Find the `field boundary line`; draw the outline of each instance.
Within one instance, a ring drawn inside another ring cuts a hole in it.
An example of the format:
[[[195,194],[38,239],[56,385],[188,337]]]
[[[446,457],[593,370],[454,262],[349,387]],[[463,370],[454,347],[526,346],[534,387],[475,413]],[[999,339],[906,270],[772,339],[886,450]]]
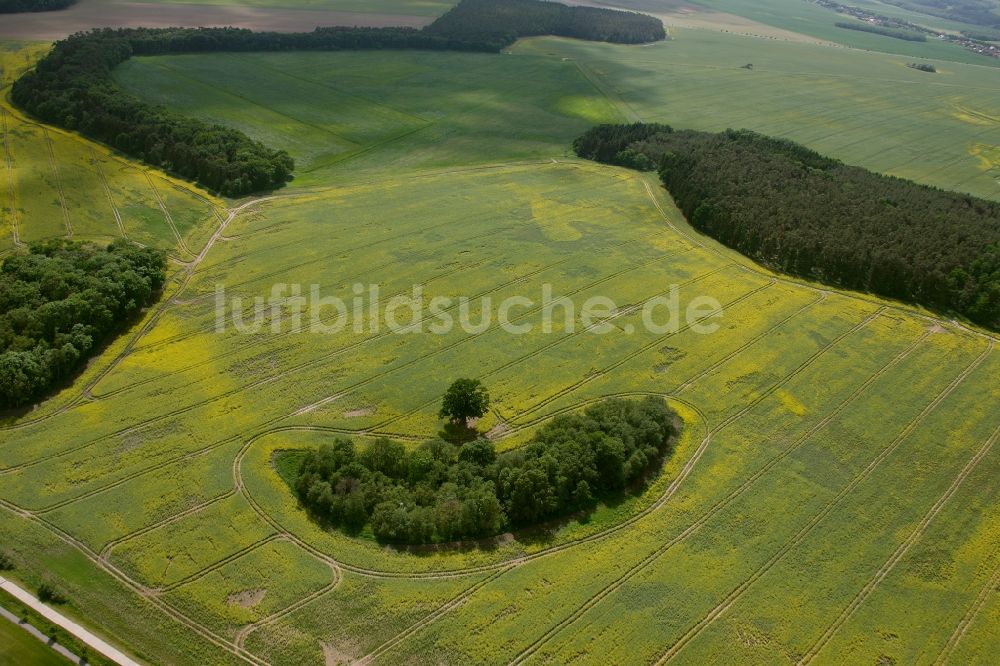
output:
[[[459,215],[455,217],[450,216],[432,225],[414,225],[414,228],[404,227],[405,231],[367,241],[363,243],[338,249],[340,254],[349,254],[381,244],[396,241],[445,227],[456,225],[463,217]],[[256,259],[257,255],[266,255],[277,249],[298,246],[301,242],[300,238],[279,244],[270,243],[237,256],[215,263],[215,268],[235,265],[249,260]],[[330,260],[328,256],[321,256],[296,263],[286,265],[272,272],[261,274],[245,280],[228,284],[229,289],[264,280],[294,269]],[[515,223],[500,227],[493,227],[486,231],[458,239],[447,239],[445,247],[452,245],[459,241],[466,242],[491,236],[506,231],[521,229],[524,223]],[[273,196],[272,199],[309,198],[309,191],[298,191],[297,192]],[[183,302],[184,305],[214,298],[214,292],[193,297]],[[246,233],[251,234],[283,224],[280,222]],[[340,192],[344,187],[330,187],[320,192]],[[573,215],[575,211],[559,214],[554,219],[559,219]],[[637,242],[643,238],[638,236],[626,242]],[[353,227],[344,227],[343,232],[350,231]],[[241,234],[231,238],[238,238],[246,234]],[[414,177],[403,181],[418,179]]]
[[[189,583],[196,581],[213,572],[251,553],[261,547],[271,542],[286,539],[282,533],[275,532],[228,554],[224,557],[207,564],[202,568],[169,584],[155,588],[150,588],[152,593],[158,595],[171,592]]]
[[[340,354],[344,350],[335,350],[264,378],[205,399],[150,418],[146,420],[106,434],[78,446],[46,456],[42,456],[26,462],[0,470],[0,476],[10,474],[56,458],[70,455],[110,438],[132,433],[161,421],[240,393],[259,388],[283,379],[304,368],[309,368]],[[349,392],[413,364],[419,363],[474,339],[486,331],[461,338],[449,344],[434,350],[425,355],[363,379],[342,389],[343,392]],[[289,414],[283,414],[258,424],[256,428],[265,428],[284,419],[289,418]],[[630,267],[601,278],[596,284],[612,279],[637,267]],[[678,253],[666,253],[649,260],[650,264]],[[720,271],[726,266],[694,278],[699,279]],[[518,316],[515,320],[541,309],[541,306]],[[94,384],[114,368],[110,367],[104,370],[104,375],[95,379]],[[127,346],[119,358],[126,357],[130,351]],[[496,330],[496,325],[492,324],[488,331]],[[575,291],[593,287],[586,285]],[[150,327],[154,324],[152,319],[146,325]],[[47,417],[55,416],[55,412]],[[156,314],[162,314],[162,309]],[[221,228],[217,234],[221,234]]]
[[[855,612],[894,568],[910,549],[923,535],[926,529],[982,459],[990,450],[1000,435],[1000,426],[998,426],[955,478],[950,486],[928,511],[920,522],[884,564],[879,569],[868,583],[859,591],[849,604],[798,662],[802,666],[812,662],[841,627],[852,617]]]
[[[985,350],[975,359],[920,412],[909,422],[889,445],[885,448],[829,502],[788,542],[760,567],[734,589],[716,606],[679,639],[655,662],[657,666],[668,663],[676,657],[688,643],[699,635],[720,616],[726,612],[752,585],[769,571],[778,562],[809,535],[816,526],[821,522],[859,485],[912,434],[916,427],[946,399],[985,359],[992,351],[993,345],[989,344]]]
[[[520,415],[530,415],[596,379],[603,376],[657,346],[663,344],[663,341],[688,330],[699,322],[689,322],[670,333],[659,337],[650,342],[628,353],[596,372],[589,374],[582,379],[544,398],[533,405],[520,411]],[[716,309],[705,314],[706,319],[721,313],[726,309],[736,305],[773,286],[777,282],[773,279],[753,288]],[[688,286],[694,282],[720,272],[732,266],[732,264],[726,264],[714,270],[682,283],[678,286]],[[515,423],[512,419],[506,419],[510,422]]]
[[[618,311],[588,326],[564,335],[525,354],[500,364],[481,376],[486,378],[520,364],[540,354],[599,326],[609,323],[614,319],[632,314],[640,308],[638,304]],[[680,251],[660,256],[643,263],[609,274],[594,282],[566,292],[565,297],[571,296],[617,278],[631,270],[635,270],[689,250]],[[397,369],[419,362],[464,343],[497,330],[497,326],[491,324],[488,329],[470,335],[438,349],[410,363],[398,366],[375,378],[380,378]],[[383,428],[396,421],[406,418],[439,401],[443,394],[439,394],[408,411],[389,418],[371,426],[371,430]],[[711,276],[724,270],[727,266],[722,267],[700,274],[684,282],[680,286],[686,286]],[[523,318],[543,311],[545,306],[541,305],[525,311],[510,319],[508,323],[519,321]],[[746,293],[727,305],[735,304],[770,285],[764,286]],[[358,386],[352,386],[345,390],[354,390]],[[685,331],[691,324],[681,328]],[[652,296],[661,295],[667,292],[661,292]],[[575,386],[570,389],[575,390]]]
[[[246,57],[247,52],[233,54],[237,59],[250,64],[259,69],[264,69],[275,73],[286,78],[295,79],[319,88],[325,88],[344,96],[360,100],[370,105],[380,107],[402,116],[407,116],[423,123],[435,123],[437,120],[425,118],[414,113],[402,110],[343,88],[334,86],[328,83],[311,79],[297,74],[293,74],[283,69],[258,61]]]
[[[329,128],[301,119],[240,94],[232,90],[223,88],[217,85],[209,83],[199,78],[186,73],[181,68],[173,67],[159,59],[155,59],[159,61],[146,61],[154,66],[171,72],[178,77],[191,82],[202,88],[207,88],[224,96],[232,97],[238,100],[240,105],[251,105],[292,121],[300,125],[311,128],[334,137],[353,146],[362,146],[362,145],[345,137]],[[172,55],[184,55],[182,54],[168,54]]]
[[[627,119],[631,122],[643,122],[642,116],[620,95],[616,92],[607,88],[602,80],[594,73],[589,71],[589,67],[576,59],[572,59],[572,61],[584,79],[598,92],[618,111]]]
[[[236,480],[240,494],[257,514],[288,540],[314,556],[336,568],[371,577],[411,579],[424,578],[454,578],[463,577],[483,571],[491,571],[500,566],[507,566],[507,562],[492,566],[488,565],[480,568],[450,572],[428,572],[424,573],[396,572],[380,572],[344,564],[292,532],[288,531],[280,522],[263,509],[246,488],[242,478],[242,462],[250,448],[258,441],[273,433],[266,431],[257,434],[250,438],[233,461],[233,475]]]
[[[765,331],[751,339],[718,361],[698,372],[668,392],[662,394],[668,396],[677,396],[691,384],[705,376],[710,372],[727,363],[757,342],[771,334],[793,318],[817,305],[828,297],[822,293],[818,298],[795,311]],[[497,411],[497,415],[511,426],[512,434],[534,426],[543,420],[547,420],[555,415],[574,410],[578,407],[574,405],[547,412],[543,415],[519,423]]]
[[[103,561],[110,561],[110,556],[114,548],[132,539],[153,531],[159,528],[178,521],[186,517],[197,513],[236,494],[237,490],[234,488],[228,491],[159,521],[123,535],[106,543],[100,551],[99,556]]]
[[[198,368],[206,362],[202,361],[172,371],[166,374],[140,380],[98,395],[96,399],[104,399],[152,382]],[[264,340],[254,340],[247,344],[211,357],[209,361],[215,361],[251,350],[257,347],[302,331],[301,327],[283,332]],[[480,292],[474,298],[511,286],[545,271],[566,263],[569,259],[562,259],[503,283],[497,284]],[[483,259],[471,263],[461,264],[438,273],[424,280],[422,284],[426,285],[467,270],[471,270],[483,266]],[[322,356],[323,361],[363,345],[390,336],[390,331],[352,342]],[[137,350],[147,353],[163,344],[170,345],[209,331],[209,329],[200,329],[192,333],[183,334],[142,347]],[[382,269],[405,262],[405,260],[392,260],[377,268]],[[405,289],[382,296],[387,298],[408,293]],[[205,377],[194,380],[185,386],[204,381]],[[254,310],[254,314],[271,309],[265,305],[262,310]],[[447,312],[459,307],[456,305],[443,310]],[[289,298],[284,298],[279,303],[286,303]],[[431,317],[427,316],[420,320],[421,323]],[[299,369],[299,365],[292,369]]]
[[[257,282],[312,264],[330,261],[328,256],[321,256],[295,264],[239,282],[228,284],[227,288],[232,289]],[[421,234],[454,223],[450,218],[445,222],[428,227],[391,236],[367,243],[343,249],[342,253],[351,253],[370,248],[382,243],[399,240],[408,236]],[[161,346],[192,337],[200,333],[211,331],[213,327],[205,327],[192,332],[181,333],[138,348],[144,350],[155,349]],[[177,301],[171,298],[170,305],[182,305],[187,306],[203,301],[209,301],[217,296],[213,293],[199,295],[184,301]],[[488,237],[506,231],[516,229],[514,225],[505,227],[492,229],[486,232],[461,239],[466,242]],[[302,241],[294,241],[276,246],[271,246],[271,250],[279,248],[294,246]],[[227,260],[214,266],[219,267],[229,263],[237,263],[246,257],[242,256],[232,260]],[[395,259],[375,268],[382,269],[400,262],[402,260]]]
[[[80,445],[0,470],[0,477],[61,457],[73,454],[110,438],[135,432],[150,425],[237,394],[267,385],[285,378],[304,368],[309,368],[345,352],[344,348],[308,360],[264,378],[188,405],[106,434]],[[349,392],[401,369],[420,362],[472,340],[486,332],[480,333],[461,338],[447,345],[434,350],[425,355],[371,376],[343,388],[341,392]],[[584,286],[575,291],[589,288],[641,266],[627,268],[604,277],[592,284]],[[283,414],[258,424],[257,428],[264,428],[287,418],[289,414]],[[651,264],[687,250],[658,255],[645,263]],[[115,366],[131,352],[127,345],[116,361]],[[155,323],[154,319],[165,311],[161,308],[146,325],[150,329]],[[102,376],[93,379],[92,386],[101,380],[114,366],[104,369]],[[518,316],[515,320],[541,309],[540,306]],[[722,269],[717,269],[697,278],[705,277]],[[496,330],[496,325],[491,324],[489,331]],[[531,275],[513,280],[524,280]],[[45,416],[50,418],[59,412]],[[28,424],[18,424],[23,428]],[[356,344],[366,343],[367,339]]]
[[[356,574],[376,578],[394,578],[411,579],[432,578],[436,579],[461,577],[479,573],[494,571],[509,565],[513,561],[521,563],[555,554],[583,544],[605,538],[629,526],[657,509],[668,501],[691,472],[706,448],[710,439],[707,419],[698,407],[680,398],[671,398],[676,402],[684,405],[698,415],[704,434],[701,443],[671,483],[655,501],[632,516],[603,530],[569,542],[552,546],[543,550],[506,561],[470,567],[440,571],[414,572],[376,570],[338,562],[339,567]],[[258,433],[247,444],[234,461],[234,476],[240,479],[239,484],[242,494],[263,519],[271,523],[276,529],[283,530],[299,545],[322,559],[334,559],[287,529],[260,506],[247,489],[242,480],[242,460],[255,443],[275,433],[296,428],[292,426],[284,426]],[[655,395],[661,397],[669,397],[663,394],[651,393],[637,393],[633,395]]]
[[[337,588],[342,580],[342,572],[339,567],[328,561],[320,560],[329,567],[331,574],[331,582],[319,589],[295,601],[289,605],[257,621],[242,627],[237,633],[233,642],[235,646],[241,649],[245,649],[245,643],[250,634],[265,626],[268,626],[307,605],[313,601]],[[288,539],[284,539],[301,550],[299,546]],[[307,555],[316,559],[314,555],[306,551]]]
[[[666,224],[680,236],[701,248],[713,253],[746,271],[760,276],[773,279],[783,284],[818,292],[831,290],[814,285],[804,278],[798,278],[789,274],[767,270],[751,258],[737,251],[725,248],[720,242],[702,234],[687,223],[691,232],[683,231],[671,221],[657,199],[647,179],[640,175],[648,196],[656,209],[660,212]],[[974,329],[954,319],[947,319],[937,314],[922,311],[913,306],[887,298],[882,298],[866,295],[859,291],[830,287],[837,294],[853,301],[880,306],[909,316],[921,318],[944,327],[951,327],[971,336],[994,342],[1000,341],[1000,336],[986,330]],[[701,238],[706,238],[717,246],[710,246]],[[735,260],[732,255],[738,257],[739,261]]]
[[[674,388],[671,392],[678,393],[685,391],[688,387],[715,370],[725,365],[754,345],[784,326],[787,322],[827,300],[829,293],[823,292],[815,299],[785,317],[766,330],[748,340],[742,345],[714,363],[695,374]]]
[[[149,473],[177,463],[198,458],[224,446],[225,444],[237,441],[238,435],[224,440],[217,441],[204,448],[189,452],[176,458],[168,459],[140,469],[106,485],[95,488],[79,495],[74,496],[39,509],[31,510],[34,514],[43,514],[51,512],[72,504],[106,492]]]
[[[701,412],[685,401],[663,394],[667,398],[672,399],[695,409],[702,420],[706,433],[698,447],[677,476],[657,500],[626,520],[611,526],[607,529],[577,540],[556,546],[513,560],[518,564],[545,557],[591,542],[608,537],[643,518],[663,506],[676,492],[680,485],[689,475],[712,440],[713,436],[722,426],[714,430],[709,430],[707,420]],[[792,373],[759,398],[757,402],[761,401],[781,385],[793,377],[823,352],[819,352],[796,371]],[[880,311],[876,311],[868,318],[849,331],[845,332],[842,337],[847,337],[851,333],[863,327],[879,316]],[[838,340],[830,342],[826,349],[831,348]],[[562,624],[553,631],[557,634]],[[920,340],[913,344],[911,349],[916,347]],[[689,528],[686,532],[693,532],[695,528]],[[734,415],[733,420],[737,419],[740,415]],[[498,571],[497,576],[506,572]],[[654,560],[658,555],[654,552]],[[424,626],[432,622],[428,621]],[[752,405],[745,410],[750,409]]]
[[[91,399],[91,391],[131,353],[138,341],[154,328],[159,319],[167,310],[170,299],[164,295],[156,305],[152,308],[151,312],[135,333],[131,335],[121,352],[114,356],[106,366],[96,373],[94,377],[84,384],[81,393],[53,411],[34,418],[7,425],[0,425],[0,432],[25,429],[64,413],[83,401]],[[246,208],[278,197],[271,196],[250,200],[229,211],[226,220],[208,242],[202,252],[206,255],[210,248],[231,222]],[[174,296],[181,293],[191,279],[192,273],[204,257],[200,257],[186,266],[186,273],[174,292]],[[7,473],[22,466],[0,469],[0,476]],[[90,442],[72,450],[80,450],[95,443]],[[42,456],[38,461],[51,459],[55,456]],[[63,452],[55,455],[61,455],[69,452]]]

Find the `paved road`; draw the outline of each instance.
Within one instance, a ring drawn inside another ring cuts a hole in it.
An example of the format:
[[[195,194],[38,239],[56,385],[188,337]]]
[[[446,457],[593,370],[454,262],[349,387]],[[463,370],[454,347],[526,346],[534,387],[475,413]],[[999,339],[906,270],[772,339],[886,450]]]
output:
[[[91,632],[52,608],[41,602],[34,596],[9,580],[0,577],[0,588],[37,612],[49,621],[58,625],[94,650],[122,666],[140,666],[139,663]]]
[[[0,606],[0,617],[4,618],[10,622],[16,625],[56,652],[75,664],[81,663],[81,658],[60,644],[52,641],[34,626],[28,623],[22,623],[18,617],[10,613],[5,609]]]

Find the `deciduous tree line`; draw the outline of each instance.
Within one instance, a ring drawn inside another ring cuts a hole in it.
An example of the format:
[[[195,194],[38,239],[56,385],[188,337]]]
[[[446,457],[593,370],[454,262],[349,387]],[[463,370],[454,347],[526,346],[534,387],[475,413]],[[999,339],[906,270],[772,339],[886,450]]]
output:
[[[75,3],[77,0],[0,0],[0,13],[39,12],[63,9]]]
[[[1000,203],[926,186],[842,164],[795,143],[743,130],[716,134],[692,131],[672,131],[667,125],[596,126],[574,143],[579,156],[635,168],[658,168],[661,179],[692,226],[768,266],[792,274],[960,314],[983,326],[1000,330]]]
[[[523,527],[592,507],[597,499],[618,496],[652,470],[672,451],[676,436],[675,415],[661,399],[607,400],[577,414],[559,416],[543,426],[525,447],[498,455],[492,442],[483,438],[459,447],[438,438],[409,451],[400,443],[381,438],[359,452],[349,439],[339,439],[308,453],[302,462],[295,485],[300,502],[322,523],[357,532],[368,526],[378,540],[400,543],[434,543],[495,535],[508,528]]]
[[[45,122],[77,131],[139,159],[200,184],[223,195],[235,197],[280,187],[291,178],[295,163],[285,150],[270,148],[239,131],[190,118],[147,103],[121,89],[112,78],[113,69],[134,55],[239,51],[411,49],[497,52],[522,35],[551,34],[624,42],[660,40],[665,36],[660,20],[629,12],[573,7],[535,0],[465,0],[427,28],[320,28],[308,33],[255,32],[236,28],[102,29],[77,34],[57,43],[49,54],[15,83],[10,94],[13,102]]]
[[[135,246],[121,239],[106,247],[61,239],[33,245],[29,252],[8,256],[0,266],[0,407],[8,408],[23,405],[40,396],[54,384],[70,375],[117,328],[151,302],[163,285],[165,277],[165,258],[162,252]]]
[[[652,42],[666,39],[666,33],[661,20],[644,14],[608,9],[576,6],[572,7],[559,3],[534,0],[463,0],[425,29],[430,34],[459,38],[492,45],[494,50],[505,48],[521,37],[544,35],[551,35],[597,41],[631,44]]]

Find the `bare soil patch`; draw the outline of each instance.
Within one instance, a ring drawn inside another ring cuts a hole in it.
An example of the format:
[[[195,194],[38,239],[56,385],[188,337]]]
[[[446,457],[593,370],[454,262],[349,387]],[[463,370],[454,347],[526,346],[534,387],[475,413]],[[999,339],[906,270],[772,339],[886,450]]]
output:
[[[486,438],[492,441],[497,441],[514,431],[511,426],[505,421],[500,421],[485,434]]]
[[[326,642],[320,642],[323,650],[325,666],[339,666],[350,663],[354,661],[354,657],[340,650],[335,646]]]
[[[343,416],[346,418],[356,418],[369,416],[373,415],[376,411],[376,407],[364,407],[344,412]]]
[[[111,2],[107,0],[80,0],[77,4],[60,11],[6,15],[0,23],[0,38],[24,40],[57,40],[79,31],[97,27],[218,27],[227,26],[284,32],[310,31],[319,26],[344,26],[389,27],[396,26],[421,27],[431,22],[434,18],[407,15],[251,7],[222,5],[172,4],[153,4],[138,2]]]
[[[247,590],[237,593],[229,595],[227,602],[228,605],[237,605],[243,608],[252,608],[259,604],[265,596],[267,591],[266,589],[255,589],[253,590]]]

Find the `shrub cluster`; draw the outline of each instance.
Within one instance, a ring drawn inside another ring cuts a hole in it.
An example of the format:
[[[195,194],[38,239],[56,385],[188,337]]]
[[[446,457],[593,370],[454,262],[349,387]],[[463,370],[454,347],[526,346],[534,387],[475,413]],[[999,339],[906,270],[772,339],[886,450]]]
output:
[[[530,525],[591,507],[598,498],[619,495],[660,463],[672,449],[675,436],[675,415],[661,399],[650,398],[639,401],[612,399],[589,408],[581,414],[559,416],[541,428],[529,444],[513,452],[497,456],[491,441],[481,439],[459,447],[441,440],[430,441],[410,451],[397,442],[382,438],[359,452],[349,439],[339,439],[305,455],[294,486],[301,503],[321,522],[356,532],[368,525],[378,540],[400,543],[435,543],[495,535],[508,528]]]
[[[38,589],[37,595],[39,600],[45,603],[59,605],[65,604],[68,600],[66,596],[53,585],[47,582],[43,582]]]
[[[463,0],[425,29],[430,34],[461,38],[491,44],[498,50],[508,46],[521,37],[549,35],[626,44],[646,43],[666,39],[666,32],[660,19],[640,13],[600,8],[572,6],[541,0]]]
[[[121,239],[106,247],[61,239],[33,245],[28,252],[7,257],[0,268],[0,407],[8,408],[23,405],[47,391],[53,384],[69,376],[121,322],[132,317],[153,300],[165,281],[165,258],[162,252],[134,246]]]
[[[961,314],[981,325],[1000,330],[1000,204],[875,173],[822,156],[798,144],[742,130],[715,134],[691,131],[672,131],[666,126],[597,126],[575,141],[578,156],[628,166],[639,153],[658,166],[661,179],[692,226],[760,262],[784,272]]]

